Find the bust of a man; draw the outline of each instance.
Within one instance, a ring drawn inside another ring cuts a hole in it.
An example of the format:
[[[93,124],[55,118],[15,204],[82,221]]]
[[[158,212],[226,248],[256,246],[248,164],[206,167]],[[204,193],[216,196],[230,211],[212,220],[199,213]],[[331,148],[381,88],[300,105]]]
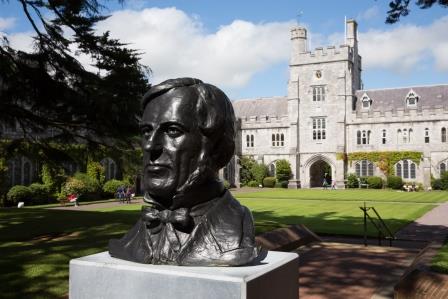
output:
[[[232,104],[224,93],[216,87],[193,78],[182,78],[168,80],[152,87],[143,98],[143,114],[141,123],[145,196],[144,200],[148,205],[142,207],[141,217],[131,230],[118,240],[109,240],[109,252],[114,257],[142,263],[208,266],[235,266],[247,264],[257,258],[258,252],[255,245],[253,221],[251,213],[247,208],[239,204],[217,178],[217,171],[228,163],[234,153],[235,143],[235,118]]]

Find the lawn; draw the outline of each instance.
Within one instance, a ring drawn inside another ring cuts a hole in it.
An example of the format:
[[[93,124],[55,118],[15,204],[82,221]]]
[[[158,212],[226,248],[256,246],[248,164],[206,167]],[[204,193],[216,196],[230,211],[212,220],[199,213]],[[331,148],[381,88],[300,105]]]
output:
[[[37,208],[23,209],[0,209],[0,290],[1,298],[62,298],[68,293],[68,265],[70,259],[106,250],[108,239],[119,237],[132,226],[138,217],[140,205],[117,205],[115,207],[92,211],[68,211]],[[303,223],[319,233],[358,234],[362,233],[362,214],[359,207],[363,203],[354,201],[358,197],[371,200],[368,204],[375,206],[391,228],[395,230],[418,217],[433,207],[433,203],[438,202],[447,197],[447,193],[442,194],[436,193],[403,193],[364,190],[360,192],[342,191],[305,190],[305,192],[282,190],[277,190],[247,194],[237,194],[238,198],[253,211],[257,233],[288,224]],[[409,195],[412,200],[407,200],[402,195]],[[386,200],[389,195],[394,199]],[[413,196],[417,194],[422,196],[418,198]]]
[[[264,191],[264,188],[262,192],[240,193],[236,194],[237,199],[248,198],[282,198],[308,200],[350,201],[383,202],[409,202],[432,203],[438,203],[447,201],[448,193],[444,191],[422,192],[404,192],[392,190],[353,189],[341,190],[302,189],[267,189],[269,191]]]

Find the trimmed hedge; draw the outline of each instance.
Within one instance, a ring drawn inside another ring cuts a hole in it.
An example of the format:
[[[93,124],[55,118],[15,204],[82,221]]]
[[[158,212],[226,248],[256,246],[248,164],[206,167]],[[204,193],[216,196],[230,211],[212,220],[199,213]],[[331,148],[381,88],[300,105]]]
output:
[[[29,188],[31,195],[31,199],[30,204],[45,204],[51,202],[50,193],[50,187],[46,185],[37,183],[34,183],[29,186]]]
[[[397,190],[401,190],[403,186],[403,181],[401,177],[395,176],[388,176],[387,179],[387,187],[390,188]]]
[[[247,185],[249,187],[259,187],[259,183],[256,181],[249,181]]]
[[[288,188],[288,183],[290,182],[286,181],[279,181],[281,182],[277,182],[275,185],[275,188]]]
[[[107,181],[104,185],[102,189],[103,193],[104,196],[109,197],[114,197],[115,194],[120,186],[123,186],[128,187],[129,185],[130,184],[126,182],[121,180],[112,179],[112,180]]]
[[[9,190],[6,196],[8,201],[7,205],[17,205],[17,203],[23,201],[21,202],[29,203],[31,198],[31,192],[29,187],[21,185],[15,185]]]
[[[356,174],[352,173],[347,176],[347,187],[350,188],[358,188],[359,186],[358,178]]]
[[[274,188],[276,182],[276,178],[274,177],[265,177],[263,180],[263,186],[269,188]]]
[[[369,184],[369,188],[376,189],[382,189],[383,185],[383,181],[381,177],[375,176],[370,176],[368,177],[367,178],[367,184]]]

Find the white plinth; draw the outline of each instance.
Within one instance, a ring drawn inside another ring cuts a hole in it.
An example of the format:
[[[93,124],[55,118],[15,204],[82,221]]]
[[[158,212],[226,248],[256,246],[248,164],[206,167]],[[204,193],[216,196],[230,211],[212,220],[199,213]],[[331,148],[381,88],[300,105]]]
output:
[[[117,298],[134,299],[147,298],[168,299],[172,298],[193,299],[208,298],[219,299],[244,298],[271,299],[287,299],[298,298],[298,257],[297,253],[274,252],[270,251],[265,259],[257,265],[240,267],[193,267],[158,265],[149,265],[130,262],[110,257],[108,251],[76,259],[70,260],[69,299],[104,298],[110,299]]]

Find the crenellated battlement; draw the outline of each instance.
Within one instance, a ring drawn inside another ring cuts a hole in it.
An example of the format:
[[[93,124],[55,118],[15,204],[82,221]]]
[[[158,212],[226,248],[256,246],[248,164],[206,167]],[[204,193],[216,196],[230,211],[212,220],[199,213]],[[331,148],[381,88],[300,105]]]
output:
[[[435,106],[424,106],[413,109],[398,108],[382,111],[375,110],[363,111],[356,111],[352,112],[351,117],[352,122],[356,123],[361,122],[409,122],[437,120],[448,120],[448,105],[443,106],[439,105]]]
[[[291,61],[291,65],[300,65],[314,63],[318,63],[335,61],[348,60],[353,61],[354,49],[348,45],[341,45],[339,46],[335,46],[319,47],[314,49],[314,51],[303,52],[301,53],[296,53],[292,56]]]

